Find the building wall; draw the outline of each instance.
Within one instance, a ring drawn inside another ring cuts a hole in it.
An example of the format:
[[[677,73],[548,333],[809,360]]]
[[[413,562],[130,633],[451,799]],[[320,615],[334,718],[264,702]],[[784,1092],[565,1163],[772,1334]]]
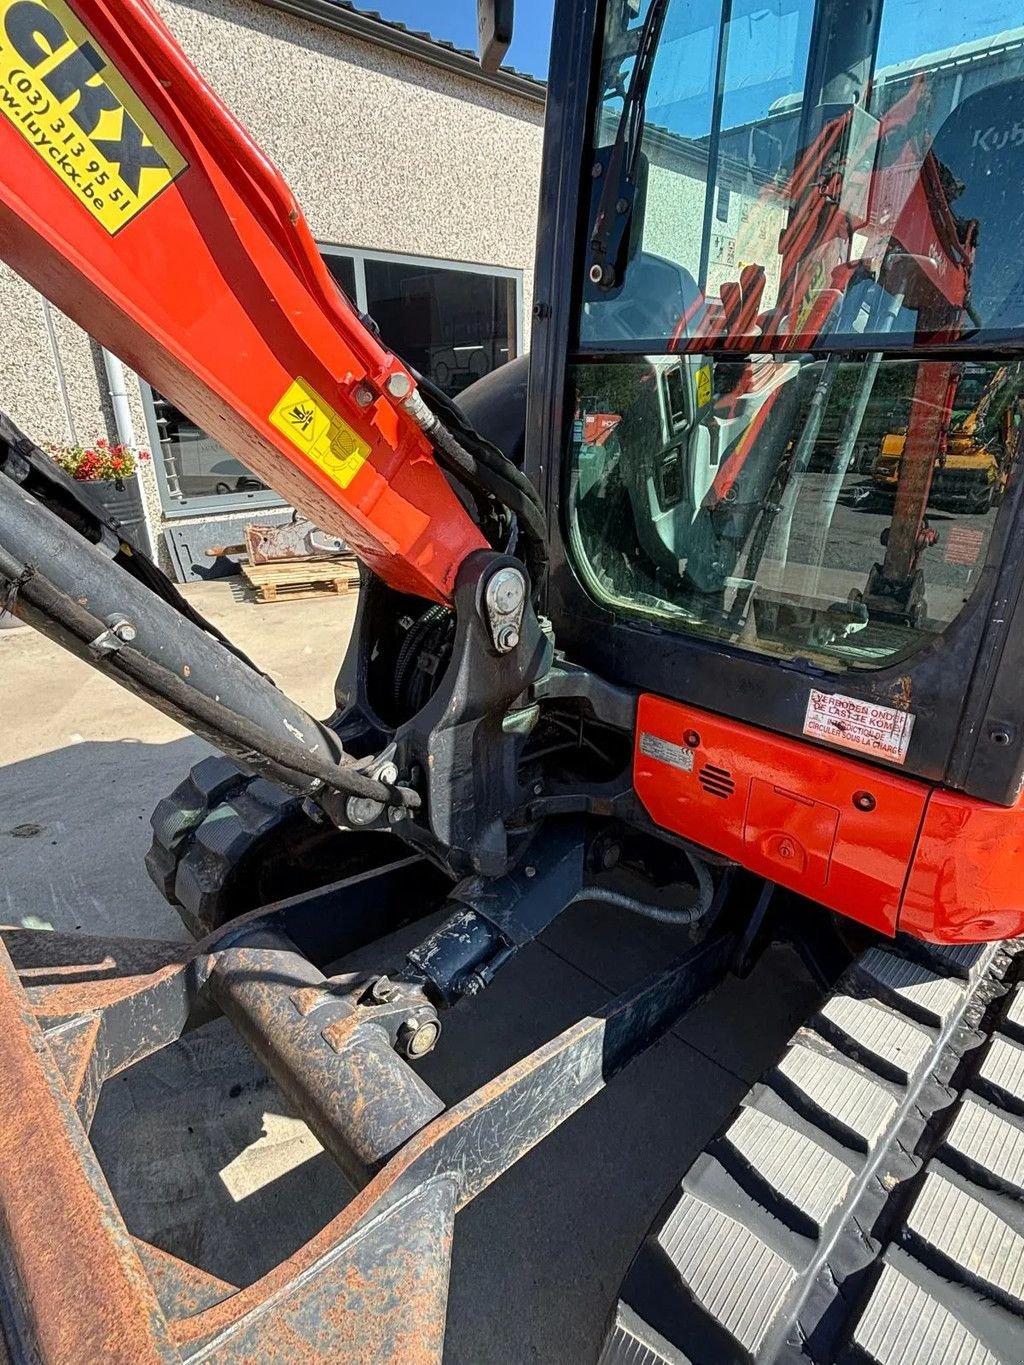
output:
[[[200,73],[283,171],[320,242],[522,269],[524,336],[532,302],[533,259],[543,122],[543,104],[313,23],[298,19],[250,0],[156,0],[157,8]],[[46,328],[43,300],[8,269],[0,265],[0,403],[38,442],[115,436],[100,351],[81,330],[52,308],[53,339]],[[128,387],[138,444],[149,444],[137,380],[130,375]],[[148,502],[154,502],[154,485],[147,479]]]

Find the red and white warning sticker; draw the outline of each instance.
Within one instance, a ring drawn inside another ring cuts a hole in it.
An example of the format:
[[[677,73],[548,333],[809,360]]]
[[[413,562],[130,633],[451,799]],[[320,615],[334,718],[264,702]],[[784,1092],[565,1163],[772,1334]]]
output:
[[[803,727],[804,734],[845,748],[902,764],[905,760],[915,720],[913,713],[860,700],[840,694],[830,694],[811,689]]]

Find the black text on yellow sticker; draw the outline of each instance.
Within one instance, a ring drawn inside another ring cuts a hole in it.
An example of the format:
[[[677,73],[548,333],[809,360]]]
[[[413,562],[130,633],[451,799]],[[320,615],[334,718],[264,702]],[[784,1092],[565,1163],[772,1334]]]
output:
[[[0,112],[111,235],[154,199],[185,168],[186,162],[152,115],[63,0],[0,0]]]

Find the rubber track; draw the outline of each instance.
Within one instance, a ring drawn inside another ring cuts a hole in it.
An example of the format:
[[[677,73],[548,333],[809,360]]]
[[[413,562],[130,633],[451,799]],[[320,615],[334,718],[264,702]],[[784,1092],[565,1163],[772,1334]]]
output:
[[[227,758],[212,756],[201,761],[168,797],[162,799],[152,814],[153,842],[144,862],[149,875],[169,903],[176,907],[188,930],[199,939],[225,921],[228,884],[243,857],[274,828],[301,808],[301,798],[287,793],[264,779],[246,774]]]
[[[1024,1358],[1024,955],[1019,942],[950,949],[908,942],[870,949],[858,959],[816,1014],[797,1032],[777,1065],[751,1090],[726,1128],[694,1162],[645,1241],[625,1279],[599,1365],[725,1365],[729,1362],[817,1362],[824,1365],[1019,1365]]]

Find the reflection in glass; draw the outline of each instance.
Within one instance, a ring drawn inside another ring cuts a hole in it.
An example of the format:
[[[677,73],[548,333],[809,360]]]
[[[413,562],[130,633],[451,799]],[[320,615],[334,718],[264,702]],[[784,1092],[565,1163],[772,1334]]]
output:
[[[586,282],[579,340],[584,348],[644,342],[644,349],[703,349],[722,344],[766,351],[992,340],[1024,325],[1024,261],[1004,245],[1019,241],[1024,223],[1024,30],[1009,0],[982,5],[963,0],[926,5],[906,0],[735,0],[727,4],[680,0],[609,0],[602,74],[604,93],[594,128],[594,179],[584,253]]]
[[[1024,365],[1015,364],[811,359],[804,356],[715,363],[702,357],[653,355],[632,361],[580,364],[570,371],[577,412],[573,435],[569,512],[572,548],[592,594],[620,612],[785,658],[806,657],[825,667],[880,667],[921,647],[954,621],[981,578],[995,515],[1017,451],[1024,392]]]

